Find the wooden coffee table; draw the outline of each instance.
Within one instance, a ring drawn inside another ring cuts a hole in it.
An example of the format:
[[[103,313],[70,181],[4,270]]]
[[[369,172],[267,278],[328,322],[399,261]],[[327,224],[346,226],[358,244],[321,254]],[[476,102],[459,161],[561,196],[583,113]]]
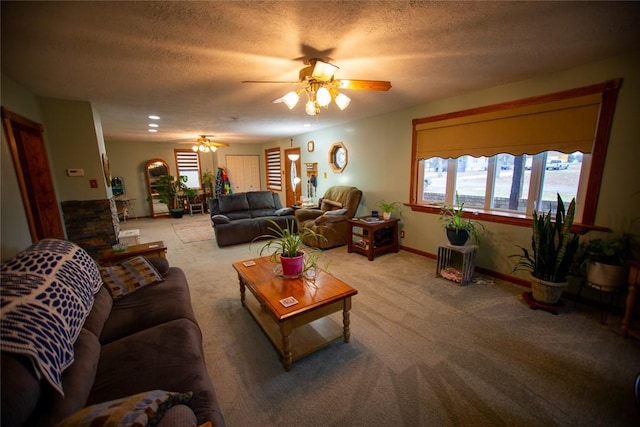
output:
[[[233,267],[238,273],[241,301],[268,337],[282,358],[282,362],[286,371],[290,371],[292,362],[342,338],[346,344],[350,339],[350,321],[351,297],[357,294],[357,290],[324,271],[320,269],[314,282],[306,278],[283,278],[274,273],[275,264],[270,261],[269,256],[234,263]],[[342,310],[342,326],[327,316]],[[298,302],[286,308],[280,301],[288,297],[294,297]],[[246,289],[254,296],[247,298]],[[252,261],[256,265],[249,266]]]

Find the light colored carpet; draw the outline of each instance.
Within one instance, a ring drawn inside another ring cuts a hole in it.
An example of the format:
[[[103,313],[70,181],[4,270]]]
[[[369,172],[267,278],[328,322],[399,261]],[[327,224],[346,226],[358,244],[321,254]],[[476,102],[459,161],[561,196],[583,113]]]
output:
[[[191,217],[188,218],[184,217],[171,224],[176,234],[182,243],[191,243],[211,240],[215,239],[215,234],[208,217],[200,215],[201,216],[195,218]]]
[[[208,366],[228,427],[271,426],[640,426],[632,384],[640,369],[640,341],[621,337],[619,315],[610,315],[607,326],[600,323],[600,311],[580,304],[557,316],[527,307],[520,296],[524,288],[508,283],[488,281],[463,287],[435,276],[435,261],[403,251],[378,257],[372,263],[359,254],[347,254],[345,246],[323,252],[323,259],[330,261],[329,272],[358,289],[351,314],[351,343],[337,342],[295,363],[291,372],[285,372],[274,349],[248,312],[240,304],[237,276],[230,263],[257,256],[258,245],[240,245],[219,249],[214,240],[183,244],[173,231],[170,221],[159,219],[128,220],[126,228],[140,228],[142,241],[165,240],[171,264],[183,268],[188,276],[195,312],[203,332]]]

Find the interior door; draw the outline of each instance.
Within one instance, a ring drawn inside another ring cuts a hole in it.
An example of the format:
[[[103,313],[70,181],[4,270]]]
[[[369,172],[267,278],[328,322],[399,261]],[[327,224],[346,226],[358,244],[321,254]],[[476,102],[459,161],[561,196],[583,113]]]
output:
[[[284,175],[286,206],[292,206],[301,200],[302,189],[301,191],[302,186],[303,172],[301,168],[300,151],[299,147],[284,149],[285,167],[285,177]],[[297,160],[293,161],[289,158],[289,155],[298,155]]]
[[[58,204],[43,137],[43,126],[37,123],[2,108],[1,113],[10,148],[31,235],[32,241],[35,242],[44,238],[65,238],[64,229]]]

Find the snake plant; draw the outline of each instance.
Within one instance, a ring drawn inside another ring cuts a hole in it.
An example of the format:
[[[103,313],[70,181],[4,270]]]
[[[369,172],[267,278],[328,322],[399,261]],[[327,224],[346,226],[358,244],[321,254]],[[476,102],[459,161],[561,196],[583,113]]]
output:
[[[579,237],[571,232],[575,213],[575,197],[570,203],[566,211],[561,196],[557,194],[557,208],[555,216],[555,221],[551,221],[552,216],[551,212],[539,214],[534,211],[533,216],[531,246],[531,253],[526,248],[519,246],[523,253],[511,256],[520,258],[513,270],[529,270],[534,277],[546,281],[560,283],[567,280],[579,243]]]

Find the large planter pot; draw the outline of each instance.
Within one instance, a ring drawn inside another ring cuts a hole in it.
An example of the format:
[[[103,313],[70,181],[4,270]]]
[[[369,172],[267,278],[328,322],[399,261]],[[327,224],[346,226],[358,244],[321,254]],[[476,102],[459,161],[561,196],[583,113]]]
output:
[[[533,299],[541,303],[553,305],[558,303],[563,291],[568,287],[568,282],[551,282],[539,279],[531,275],[530,278]]]
[[[298,252],[298,256],[294,257],[286,257],[280,256],[280,259],[282,267],[282,272],[284,276],[296,276],[302,273],[304,266],[304,252]]]
[[[589,285],[592,286],[604,288],[614,288],[625,285],[627,279],[625,266],[612,265],[591,261],[587,265],[587,275],[586,279]]]
[[[178,209],[170,209],[170,213],[173,218],[182,218],[184,214],[184,209],[180,208]]]
[[[469,238],[469,233],[467,230],[461,229],[446,228],[446,232],[448,240],[451,245],[458,246],[464,246]]]

